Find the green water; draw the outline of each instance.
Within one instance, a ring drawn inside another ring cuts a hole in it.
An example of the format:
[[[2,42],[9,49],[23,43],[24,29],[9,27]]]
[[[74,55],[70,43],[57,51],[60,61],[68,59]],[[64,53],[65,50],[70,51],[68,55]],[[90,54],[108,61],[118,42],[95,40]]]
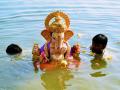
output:
[[[120,1],[118,0],[61,0],[0,0],[0,90],[120,90],[120,61],[119,62],[120,54],[120,16]],[[57,70],[49,72],[44,72],[40,71],[37,73],[34,72],[32,61],[32,56],[31,52],[34,41],[35,42],[42,46],[46,42],[40,34],[40,33],[44,28],[44,20],[47,15],[51,12],[55,11],[60,10],[68,14],[70,18],[71,23],[70,27],[75,33],[73,38],[68,42],[72,45],[77,42],[81,44],[81,50],[87,50],[87,53],[81,53],[80,55],[81,59],[81,63],[79,68],[70,70]],[[89,55],[89,46],[91,45],[91,41],[92,37],[98,33],[102,33],[106,35],[109,39],[108,46],[107,44],[106,52],[108,56],[112,56],[112,60],[106,60],[101,62],[95,61],[93,57]],[[23,52],[20,57],[8,56],[5,51],[7,46],[12,43],[15,43],[19,45],[23,48]],[[79,39],[77,36],[77,33],[81,33],[82,35]],[[99,63],[99,66],[96,66],[95,62]]]

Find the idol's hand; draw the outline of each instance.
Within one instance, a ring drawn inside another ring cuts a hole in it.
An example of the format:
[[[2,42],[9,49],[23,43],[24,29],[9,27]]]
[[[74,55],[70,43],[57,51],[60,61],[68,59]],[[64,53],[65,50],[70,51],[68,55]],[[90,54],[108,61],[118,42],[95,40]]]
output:
[[[39,53],[39,48],[38,44],[34,44],[32,52],[33,55],[36,54],[38,55]]]

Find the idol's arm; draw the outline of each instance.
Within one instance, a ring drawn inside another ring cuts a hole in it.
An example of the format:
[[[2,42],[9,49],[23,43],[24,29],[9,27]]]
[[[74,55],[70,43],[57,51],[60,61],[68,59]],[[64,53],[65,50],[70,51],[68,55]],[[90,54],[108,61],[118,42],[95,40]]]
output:
[[[47,44],[47,42],[44,47],[44,49],[46,57],[49,57],[48,49]]]
[[[67,50],[65,55],[65,59],[68,59],[70,57],[70,53],[71,49],[70,45],[67,43]]]

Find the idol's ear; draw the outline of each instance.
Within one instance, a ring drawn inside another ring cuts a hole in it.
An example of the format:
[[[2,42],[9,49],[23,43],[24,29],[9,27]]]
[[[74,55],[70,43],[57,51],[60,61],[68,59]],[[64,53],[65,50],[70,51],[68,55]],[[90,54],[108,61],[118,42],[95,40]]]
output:
[[[67,41],[75,34],[70,30],[68,30],[64,32],[64,40]]]
[[[51,39],[51,35],[50,31],[46,30],[43,30],[41,33],[41,34],[45,39],[48,43]]]

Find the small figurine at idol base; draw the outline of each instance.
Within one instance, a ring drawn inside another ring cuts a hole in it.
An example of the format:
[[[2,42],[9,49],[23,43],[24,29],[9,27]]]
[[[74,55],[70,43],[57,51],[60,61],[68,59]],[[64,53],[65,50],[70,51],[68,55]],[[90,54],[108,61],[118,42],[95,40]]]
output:
[[[74,33],[69,29],[70,22],[69,18],[65,13],[57,11],[57,12],[50,13],[45,20],[45,28],[41,33],[41,35],[45,38],[46,42],[40,49],[38,46],[39,45],[34,45],[33,50],[33,59],[37,59],[41,62],[39,63],[45,63],[57,61],[58,62],[63,60],[67,60],[76,52],[70,52],[75,50],[71,50],[71,48],[68,42],[68,40],[72,37]],[[77,46],[78,48],[80,47],[78,46]],[[77,52],[78,54],[78,51]]]

